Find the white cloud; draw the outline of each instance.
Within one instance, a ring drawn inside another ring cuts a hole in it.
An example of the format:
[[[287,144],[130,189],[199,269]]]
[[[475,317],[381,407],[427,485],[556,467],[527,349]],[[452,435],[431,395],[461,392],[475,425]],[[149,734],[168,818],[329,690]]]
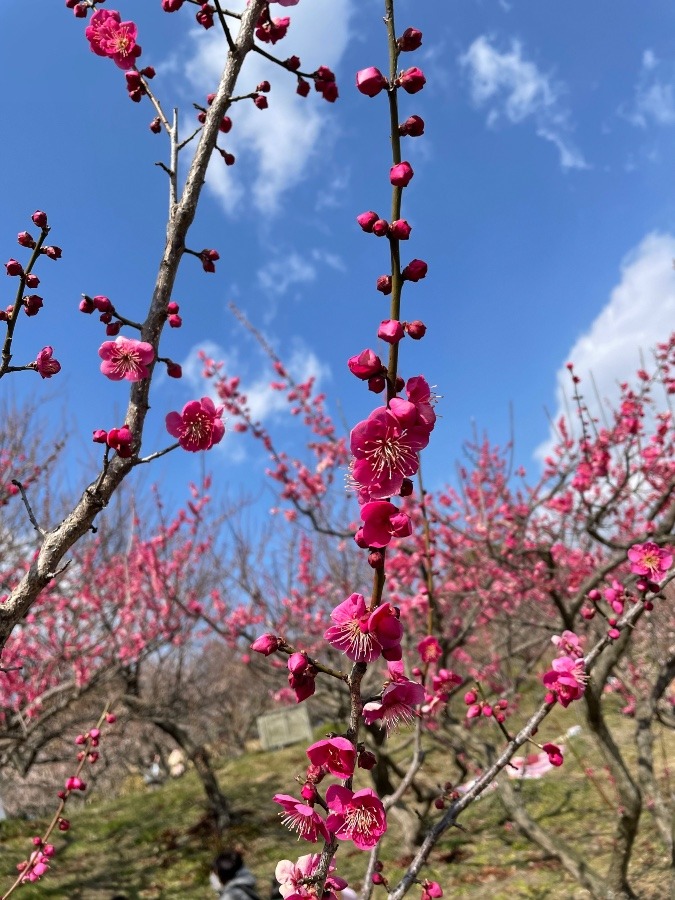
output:
[[[226,212],[232,215],[246,198],[240,173],[243,166],[252,166],[252,203],[261,211],[270,214],[278,211],[282,194],[296,185],[304,177],[310,160],[320,143],[324,150],[331,119],[329,106],[314,91],[304,100],[296,95],[296,79],[255,52],[247,56],[239,82],[241,94],[249,93],[257,84],[266,79],[272,83],[268,110],[258,110],[250,100],[238,102],[230,113],[235,126],[221,144],[238,159],[234,167],[227,168],[219,156],[214,156],[209,167],[207,184],[219,198]],[[305,3],[289,9],[291,24],[284,44],[288,44],[288,54],[297,54],[308,68],[322,63],[336,70],[348,44],[350,16],[353,10],[353,0],[323,0]],[[219,79],[224,58],[224,39],[216,27],[208,31],[197,29],[191,33],[192,51],[184,65],[184,71],[191,85],[203,95],[213,90]],[[286,50],[285,46],[277,52],[283,57]]]
[[[271,260],[257,272],[258,283],[267,292],[274,295],[284,295],[292,285],[314,281],[316,277],[316,268],[295,252],[281,258]]]
[[[666,126],[675,124],[675,70],[672,64],[668,64],[658,59],[650,48],[643,53],[642,64],[635,89],[633,101],[619,109],[619,114],[637,127],[646,128],[651,124]]]
[[[583,169],[589,167],[584,158],[569,138],[570,125],[568,112],[560,101],[565,90],[564,86],[539,70],[535,63],[524,58],[522,43],[512,40],[510,50],[500,52],[484,34],[475,40],[464,54],[459,57],[459,63],[468,73],[472,101],[479,107],[487,107],[487,127],[494,127],[504,119],[512,124],[519,124],[531,119],[535,125],[537,135],[555,145],[559,152],[562,169]]]
[[[611,404],[619,395],[619,383],[630,379],[640,366],[640,351],[649,360],[650,351],[657,343],[665,341],[675,326],[675,273],[672,266],[675,253],[675,235],[651,233],[621,263],[621,280],[612,291],[608,302],[587,331],[575,343],[557,373],[557,406],[554,422],[564,414],[567,407],[565,397],[570,395],[570,377],[565,364],[570,360],[581,378],[585,402],[594,416],[600,413],[592,381],[603,403]],[[554,441],[552,436],[536,450],[536,457],[541,460],[550,453]]]

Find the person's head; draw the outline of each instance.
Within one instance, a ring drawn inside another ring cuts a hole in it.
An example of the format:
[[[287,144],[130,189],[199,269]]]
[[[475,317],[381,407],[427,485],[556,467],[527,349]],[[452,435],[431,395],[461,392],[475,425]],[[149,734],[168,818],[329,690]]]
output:
[[[243,866],[243,860],[241,854],[234,850],[226,850],[219,854],[215,859],[212,866],[211,875],[211,883],[215,891],[218,890],[232,880]]]

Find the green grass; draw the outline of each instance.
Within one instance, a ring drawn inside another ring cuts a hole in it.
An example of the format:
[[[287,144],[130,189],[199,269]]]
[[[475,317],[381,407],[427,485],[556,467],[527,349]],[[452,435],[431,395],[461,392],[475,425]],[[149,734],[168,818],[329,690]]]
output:
[[[15,893],[18,898],[61,898],[71,900],[109,900],[117,892],[133,900],[140,898],[207,898],[213,895],[208,885],[209,866],[216,853],[225,845],[236,845],[244,852],[264,900],[277,861],[311,851],[309,845],[298,842],[281,827],[271,796],[278,791],[298,794],[292,776],[304,772],[304,744],[271,753],[254,752],[222,764],[218,776],[240,819],[222,839],[215,837],[203,824],[205,806],[199,782],[193,772],[150,791],[138,779],[127,783],[121,796],[111,799],[93,795],[82,809],[69,812],[71,831],[53,835],[57,851],[52,870],[37,886],[25,886]],[[553,859],[547,858],[512,827],[496,794],[491,794],[474,804],[460,820],[464,830],[452,829],[438,844],[424,874],[441,882],[446,897],[500,900],[504,898],[571,900],[588,896]],[[528,808],[538,821],[575,846],[589,848],[589,856],[602,871],[611,850],[613,814],[572,755],[568,753],[564,767],[539,780],[522,784]],[[641,900],[659,900],[668,896],[668,870],[666,857],[649,815],[645,810],[631,872],[633,884]],[[0,872],[8,873],[0,886],[9,887],[16,863],[31,852],[30,839],[45,823],[10,820],[0,824]],[[408,860],[402,853],[395,820],[390,816],[390,833],[384,847],[385,873],[394,884]],[[338,853],[339,871],[358,889],[366,858],[350,844],[343,844]],[[592,766],[606,796],[614,801],[613,789],[589,741],[582,735],[574,743],[585,764]],[[442,781],[442,759],[437,755],[431,763]],[[573,723],[565,713],[553,727],[565,728]],[[633,725],[626,721],[622,728],[627,736]],[[409,896],[419,898],[418,887]]]

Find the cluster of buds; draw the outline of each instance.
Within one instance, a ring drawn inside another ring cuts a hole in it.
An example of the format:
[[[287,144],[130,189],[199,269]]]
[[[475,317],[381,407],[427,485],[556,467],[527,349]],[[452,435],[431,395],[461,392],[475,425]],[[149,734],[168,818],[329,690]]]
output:
[[[275,44],[286,36],[290,23],[290,17],[285,17],[272,19],[269,12],[269,6],[266,5],[260,15],[256,24],[255,35],[257,39],[264,43]]]
[[[202,265],[204,271],[208,273],[215,273],[215,264],[220,258],[219,253],[214,249],[204,249],[196,254],[200,258]]]
[[[97,295],[93,297],[83,294],[82,299],[79,304],[79,310],[83,313],[90,315],[97,311],[99,314],[99,319],[106,327],[106,335],[112,337],[118,336],[123,322],[114,319],[117,315],[115,308],[109,298],[103,295]]]
[[[118,428],[114,428],[107,432],[102,429],[98,429],[93,432],[93,442],[104,444],[109,448],[113,450],[122,458],[126,459],[132,457],[132,448],[133,436],[128,426],[126,424]]]
[[[477,691],[472,689],[466,692],[464,697],[464,701],[467,706],[466,715],[467,719],[473,719],[481,716],[488,717],[494,717],[497,722],[504,723],[506,716],[506,711],[508,707],[508,701],[502,697],[493,704],[479,698]]]
[[[148,66],[140,70],[133,69],[125,72],[126,85],[129,98],[134,102],[140,102],[143,96],[147,93],[147,89],[143,79],[151,80],[156,74],[154,67]]]

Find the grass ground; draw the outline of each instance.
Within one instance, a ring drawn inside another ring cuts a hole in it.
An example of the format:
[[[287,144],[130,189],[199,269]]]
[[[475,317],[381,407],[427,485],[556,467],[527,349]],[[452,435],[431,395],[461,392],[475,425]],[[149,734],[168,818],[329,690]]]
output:
[[[71,831],[54,835],[57,852],[51,872],[36,886],[25,885],[15,894],[19,898],[58,898],[62,900],[110,900],[118,892],[130,899],[157,898],[188,900],[213,896],[208,884],[209,863],[222,846],[203,824],[205,806],[197,777],[192,772],[151,791],[140,782],[129,782],[117,799],[92,796],[81,810],[70,811]],[[425,875],[442,883],[446,897],[503,900],[507,898],[566,900],[588,897],[552,858],[547,858],[512,827],[495,792],[476,803],[461,819],[464,830],[454,829],[438,844]],[[268,896],[268,886],[278,859],[295,857],[311,850],[307,844],[299,844],[280,824],[271,796],[278,791],[294,793],[293,776],[306,766],[303,744],[271,753],[256,751],[223,763],[219,771],[221,782],[241,820],[226,836],[226,844],[239,846],[257,877],[262,900]],[[597,788],[584,774],[583,767],[592,766],[603,795],[614,804],[612,785],[583,733],[573,742],[579,759],[568,753],[563,767],[541,780],[522,784],[528,808],[538,821],[578,848],[586,848],[589,859],[601,869],[611,849],[614,814]],[[668,861],[648,812],[644,813],[631,871],[632,880],[640,900],[666,900],[668,896]],[[44,823],[9,820],[0,824],[0,873],[5,872],[4,890],[10,885],[16,863],[31,851],[30,839]],[[394,881],[407,863],[393,822],[384,848],[385,874]],[[365,862],[364,855],[347,843],[339,849],[339,870],[357,889]],[[563,730],[571,724],[569,714],[556,724]],[[667,752],[675,759],[675,744]],[[625,722],[626,737],[633,725]],[[419,888],[408,896],[419,898]]]

